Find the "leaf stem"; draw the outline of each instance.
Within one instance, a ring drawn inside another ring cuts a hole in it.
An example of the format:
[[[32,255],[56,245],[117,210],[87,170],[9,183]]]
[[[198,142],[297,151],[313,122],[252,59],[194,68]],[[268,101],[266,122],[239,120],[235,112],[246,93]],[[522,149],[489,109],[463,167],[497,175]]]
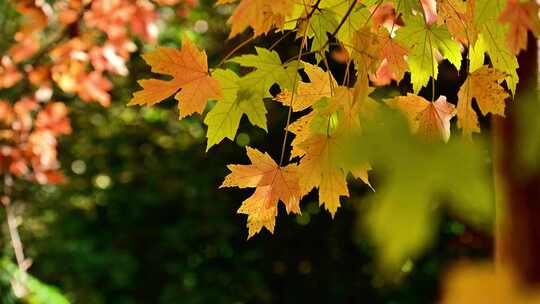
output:
[[[216,68],[218,68],[225,63],[226,59],[227,60],[235,53],[240,49],[255,39],[255,36],[252,36],[242,42],[234,48],[228,53],[223,58],[215,67]]]
[[[431,35],[428,35],[428,38],[431,56],[431,102],[434,102],[435,98],[435,62],[434,64],[435,59],[432,42]],[[429,28],[429,26],[427,21],[427,17],[422,3],[421,0],[418,0],[420,6],[422,17],[423,20],[427,31]]]
[[[357,3],[357,1],[355,0],[353,0],[352,4],[349,7],[347,11],[334,31],[330,36],[333,38],[335,38],[337,34],[348,18],[354,9]],[[330,39],[329,38],[326,42],[318,51],[324,50],[329,44],[330,43]]]
[[[307,25],[304,30],[303,36],[299,51],[295,68],[295,73],[293,79],[293,85],[291,97],[288,110],[284,136],[280,156],[279,167],[281,167],[283,163],[287,141],[292,114],[294,97],[296,93],[296,83],[298,76],[298,71],[304,47],[307,40],[307,30],[308,30],[312,15],[315,10],[320,2],[319,0],[318,0],[316,4],[311,11],[307,16]]]

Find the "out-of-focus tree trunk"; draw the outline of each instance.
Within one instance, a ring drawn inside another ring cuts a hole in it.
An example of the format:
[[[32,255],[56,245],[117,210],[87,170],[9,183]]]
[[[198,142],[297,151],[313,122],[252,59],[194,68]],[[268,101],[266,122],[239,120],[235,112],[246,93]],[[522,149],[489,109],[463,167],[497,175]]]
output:
[[[496,242],[496,266],[511,266],[523,282],[530,285],[540,285],[540,171],[525,175],[517,151],[521,148],[518,141],[517,115],[519,103],[536,102],[533,98],[538,98],[538,49],[537,42],[530,34],[527,51],[521,53],[518,58],[520,67],[518,71],[520,80],[515,100],[507,103],[506,118],[493,118],[494,132],[493,136],[494,148],[494,163],[497,209],[495,238]]]

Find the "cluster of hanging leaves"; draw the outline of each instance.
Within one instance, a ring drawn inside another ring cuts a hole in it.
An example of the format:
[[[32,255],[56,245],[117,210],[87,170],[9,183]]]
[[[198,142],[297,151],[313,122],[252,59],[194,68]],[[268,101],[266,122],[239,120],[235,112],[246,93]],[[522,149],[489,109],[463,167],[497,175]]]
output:
[[[67,106],[58,100],[66,100],[77,97],[86,102],[97,102],[106,108],[111,102],[110,91],[113,87],[110,77],[125,76],[129,73],[126,65],[131,53],[137,50],[135,39],[154,44],[158,33],[157,22],[160,18],[159,5],[175,6],[179,14],[183,14],[193,3],[176,0],[160,0],[156,1],[142,0],[66,0],[50,2],[34,0],[22,0],[18,1],[0,0],[0,7],[3,11],[0,22],[3,38],[0,44],[0,173],[42,183],[57,183],[63,180],[59,167],[56,148],[58,137],[71,132]]]
[[[300,53],[292,60],[283,60],[275,50],[255,46],[255,53],[224,59],[227,67],[208,68],[205,52],[196,48],[189,39],[185,38],[181,49],[159,47],[143,56],[155,73],[173,76],[170,80],[150,79],[140,80],[142,89],[134,94],[130,104],[153,105],[173,95],[177,101],[181,118],[197,113],[205,115],[204,121],[207,126],[207,150],[227,138],[234,139],[244,114],[251,124],[267,131],[267,112],[263,100],[269,99],[287,106],[289,110],[282,151],[278,161],[262,151],[248,147],[247,152],[251,165],[229,165],[230,173],[220,187],[254,188],[253,194],[243,202],[238,212],[247,215],[249,238],[265,228],[273,233],[279,202],[283,202],[288,213],[301,213],[300,199],[314,189],[318,190],[319,202],[333,217],[340,206],[340,198],[349,196],[347,178],[349,174],[369,185],[368,174],[372,165],[371,153],[362,161],[345,161],[349,146],[364,147],[361,136],[351,143],[351,136],[361,135],[370,121],[376,121],[381,109],[391,108],[403,112],[410,129],[424,144],[449,141],[453,119],[466,140],[458,142],[463,146],[472,139],[472,134],[480,132],[479,115],[504,115],[505,105],[514,95],[518,81],[516,54],[525,48],[528,32],[540,33],[537,5],[535,1],[501,0],[321,0],[294,1],[240,0],[229,20],[231,27],[230,37],[249,31],[254,38],[271,32],[296,35]],[[446,60],[458,71],[466,70],[467,78],[460,88],[457,100],[449,100],[443,95],[435,100],[434,89],[440,62]],[[405,95],[377,102],[371,96],[376,87],[401,82],[409,72],[412,90]],[[328,62],[329,56],[348,67],[354,67],[355,75],[346,74],[341,84],[335,80]],[[456,176],[443,176],[428,190],[419,183],[424,194],[452,188],[444,183]],[[382,186],[381,193],[389,193],[388,202],[403,196],[398,190],[405,188]],[[431,78],[433,93],[430,101],[418,95],[421,89],[428,86]],[[399,261],[407,252],[390,252],[388,261]],[[425,203],[422,208],[429,210],[432,197],[419,198]],[[289,132],[295,135],[288,153],[286,144]],[[413,167],[397,163],[404,171],[421,172]],[[431,159],[444,162],[446,154],[436,153]],[[451,166],[445,165],[440,174],[453,174]],[[205,113],[207,100],[216,100],[216,104]],[[272,96],[270,87],[278,85],[281,93]],[[220,0],[216,5],[231,5],[235,0]],[[299,119],[290,122],[292,112],[298,112]],[[315,55],[314,63],[303,60],[309,55]],[[451,161],[461,163],[454,155]],[[405,182],[409,174],[398,180]],[[481,157],[473,161],[482,163]]]

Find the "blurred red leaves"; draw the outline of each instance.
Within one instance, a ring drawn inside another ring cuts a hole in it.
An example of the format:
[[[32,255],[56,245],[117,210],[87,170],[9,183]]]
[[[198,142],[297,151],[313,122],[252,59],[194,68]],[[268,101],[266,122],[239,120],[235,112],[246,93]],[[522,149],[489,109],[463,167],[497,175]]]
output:
[[[4,174],[9,173],[20,178],[35,181],[42,184],[49,183],[58,183],[64,180],[60,171],[57,156],[57,138],[61,135],[72,133],[68,114],[68,110],[64,103],[58,102],[50,102],[43,107],[33,98],[24,98],[11,105],[5,101],[0,101],[0,173]]]
[[[63,0],[52,3],[33,0],[15,1],[13,8],[19,13],[18,26],[13,37],[13,42],[0,57],[0,90],[8,90],[8,96],[18,96],[13,100],[0,100],[0,174],[9,173],[16,177],[40,183],[57,183],[63,180],[57,156],[57,144],[59,136],[71,133],[68,109],[64,103],[50,100],[53,96],[77,97],[86,102],[97,102],[106,108],[111,101],[110,91],[114,88],[110,76],[126,76],[129,72],[126,66],[131,54],[137,50],[135,39],[145,42],[155,43],[158,33],[157,21],[160,16],[156,5],[179,5],[177,9],[193,6],[193,1],[173,0],[150,1],[144,0]]]

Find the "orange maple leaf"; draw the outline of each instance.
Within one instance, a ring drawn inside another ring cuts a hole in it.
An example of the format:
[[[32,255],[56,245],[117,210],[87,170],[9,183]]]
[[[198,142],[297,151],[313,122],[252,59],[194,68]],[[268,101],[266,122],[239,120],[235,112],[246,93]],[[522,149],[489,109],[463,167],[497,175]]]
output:
[[[382,46],[381,55],[382,58],[386,59],[388,66],[390,70],[393,74],[393,79],[399,82],[402,80],[406,70],[407,70],[407,63],[405,57],[407,54],[407,50],[401,45],[391,38],[390,34],[384,31],[380,31],[379,36],[380,42]]]
[[[143,88],[142,90],[135,92],[128,105],[154,105],[176,93],[175,97],[179,102],[180,118],[188,116],[196,112],[201,113],[204,111],[208,98],[221,98],[221,92],[218,81],[210,76],[208,71],[207,58],[206,53],[197,49],[186,36],[183,41],[181,50],[165,47],[159,47],[154,51],[143,55],[144,60],[152,67],[152,72],[173,76],[172,80],[145,79],[138,82]]]
[[[252,164],[250,165],[228,165],[228,169],[232,172],[225,179],[223,183],[220,187],[256,188],[252,196],[244,201],[238,211],[239,213],[248,215],[247,225],[249,232],[248,238],[250,238],[265,226],[272,234],[275,226],[275,220],[278,210],[278,204],[280,200],[284,203],[288,213],[300,213],[300,190],[298,181],[298,177],[295,164],[291,164],[285,167],[279,166],[267,153],[263,153],[253,148],[247,147],[247,154]]]
[[[501,13],[500,20],[501,22],[510,24],[510,28],[507,34],[507,41],[511,50],[517,55],[521,50],[525,50],[527,46],[527,34],[529,29],[538,37],[540,34],[540,19],[538,18],[539,6],[535,1],[530,1],[523,3],[517,0],[509,0],[505,10]]]
[[[445,96],[440,96],[435,102],[430,102],[420,96],[409,94],[406,96],[399,96],[387,102],[389,106],[400,110],[405,114],[413,132],[417,133],[423,138],[429,141],[442,140],[447,141],[450,136],[450,121],[456,114],[456,110],[454,105],[447,102]]]
[[[251,27],[254,32],[255,37],[268,32],[275,26],[279,28],[283,26],[285,22],[285,17],[290,16],[295,3],[290,0],[276,0],[272,1],[264,0],[242,0],[235,10],[229,21],[231,24],[231,31],[229,37],[230,38],[244,31],[246,28]],[[233,1],[218,1],[218,4],[226,4]]]

